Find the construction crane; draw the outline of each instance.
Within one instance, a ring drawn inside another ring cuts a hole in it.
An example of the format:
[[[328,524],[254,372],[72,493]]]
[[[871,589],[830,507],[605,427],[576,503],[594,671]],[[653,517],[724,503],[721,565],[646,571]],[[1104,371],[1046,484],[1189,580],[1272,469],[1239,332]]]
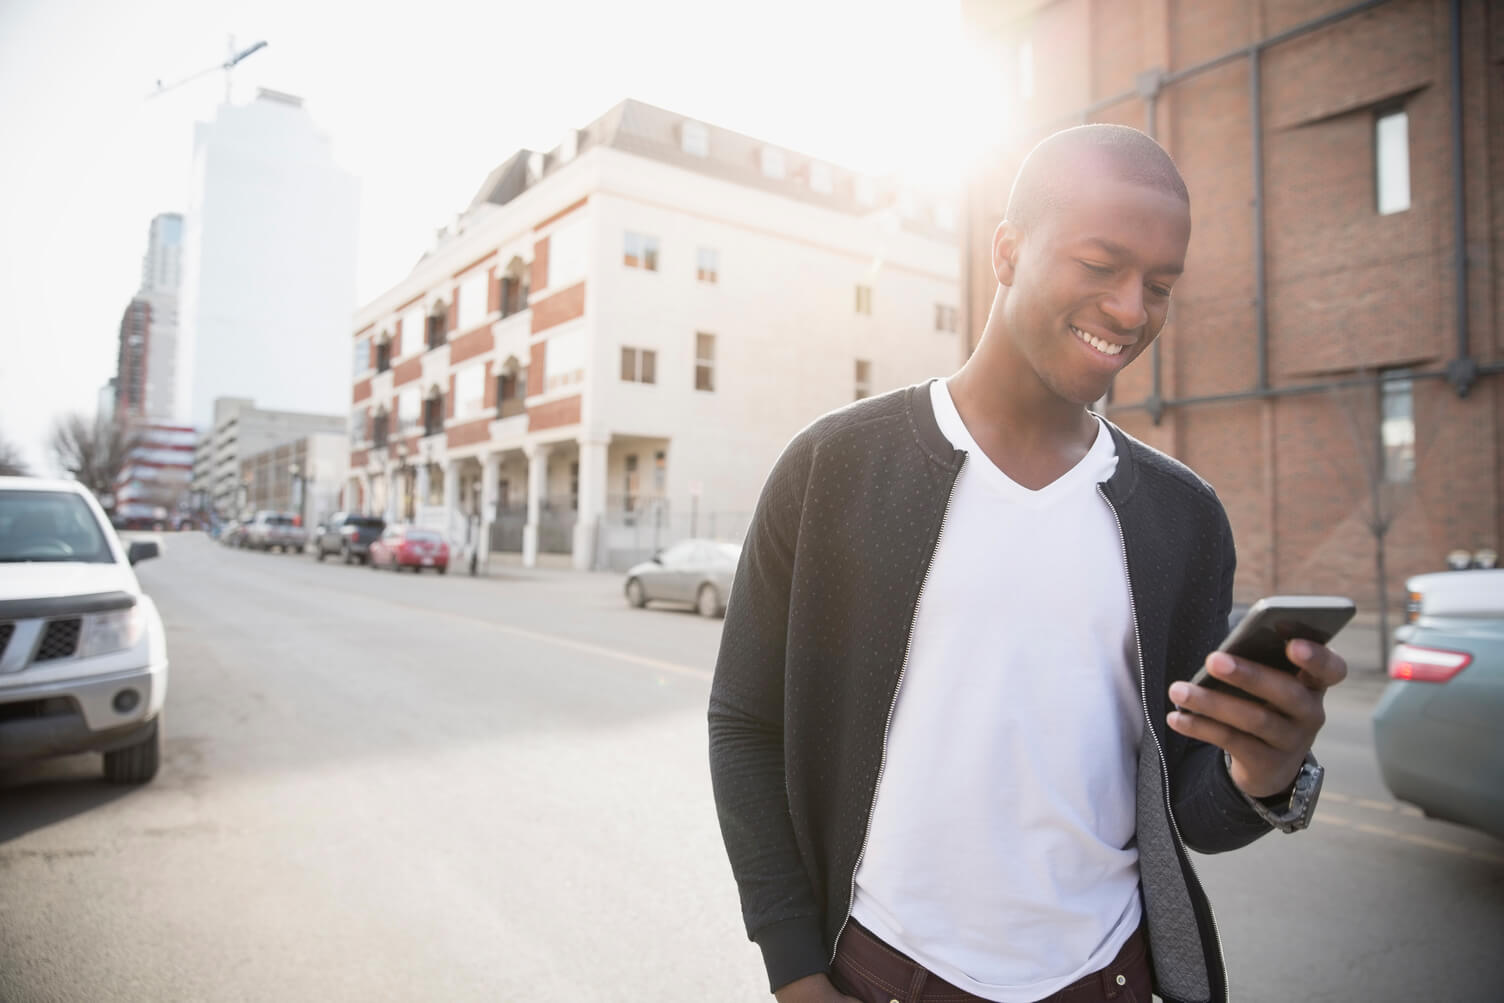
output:
[[[224,62],[193,73],[179,80],[166,84],[159,78],[156,82],[156,88],[146,96],[148,100],[209,74],[222,70],[225,75],[225,104],[230,103],[231,71],[239,63],[268,45],[266,41],[258,41],[243,49],[236,51],[233,37],[229,42],[229,56]]]

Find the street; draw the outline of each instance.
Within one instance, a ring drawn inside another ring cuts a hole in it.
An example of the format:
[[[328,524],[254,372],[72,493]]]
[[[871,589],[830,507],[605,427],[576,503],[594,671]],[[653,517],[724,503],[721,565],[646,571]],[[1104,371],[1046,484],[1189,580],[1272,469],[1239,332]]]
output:
[[[298,556],[233,551],[186,533],[166,538],[166,554],[137,570],[168,624],[172,674],[167,706],[167,758],[157,780],[141,789],[112,788],[98,779],[98,757],[79,757],[0,772],[0,1001],[58,1000],[769,1000],[757,950],[746,940],[711,801],[704,708],[721,624],[681,610],[627,608],[617,575],[495,567],[490,578],[399,575]],[[1195,860],[1217,912],[1234,1000],[1496,1000],[1504,970],[1504,842],[1424,817],[1388,797],[1373,761],[1368,714],[1383,685],[1371,672],[1328,696],[1328,723],[1316,750],[1329,772],[1313,829],[1294,837],[1273,834],[1240,853]]]

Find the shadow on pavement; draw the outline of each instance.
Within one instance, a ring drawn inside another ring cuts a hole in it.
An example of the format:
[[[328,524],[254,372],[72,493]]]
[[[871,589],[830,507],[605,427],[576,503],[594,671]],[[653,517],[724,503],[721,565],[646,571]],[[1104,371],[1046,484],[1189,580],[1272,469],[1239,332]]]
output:
[[[99,808],[133,793],[135,788],[110,784],[100,777],[100,756],[83,755],[0,768],[0,845],[31,832]]]

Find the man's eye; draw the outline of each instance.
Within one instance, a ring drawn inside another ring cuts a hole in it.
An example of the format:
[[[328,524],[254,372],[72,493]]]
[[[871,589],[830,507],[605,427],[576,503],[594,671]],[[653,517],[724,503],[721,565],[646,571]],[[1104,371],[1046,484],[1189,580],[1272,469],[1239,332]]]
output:
[[[1113,269],[1108,266],[1094,264],[1083,261],[1080,263],[1085,269],[1094,274],[1104,276],[1110,275]]]
[[[1155,285],[1149,285],[1149,290],[1152,294],[1160,298],[1169,298],[1171,290],[1167,287]]]

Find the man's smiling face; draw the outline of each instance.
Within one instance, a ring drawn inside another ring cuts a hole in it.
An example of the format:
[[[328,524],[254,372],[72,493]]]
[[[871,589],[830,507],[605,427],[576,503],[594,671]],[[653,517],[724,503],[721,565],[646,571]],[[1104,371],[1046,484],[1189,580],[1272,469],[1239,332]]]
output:
[[[1117,373],[1147,348],[1165,324],[1172,288],[1183,268],[1191,227],[1188,204],[1174,195],[1142,184],[1119,180],[1111,172],[1083,157],[1060,182],[1064,197],[1024,231],[1005,223],[993,245],[1008,292],[1003,308],[1009,339],[1050,394],[1084,407],[1100,399]]]

